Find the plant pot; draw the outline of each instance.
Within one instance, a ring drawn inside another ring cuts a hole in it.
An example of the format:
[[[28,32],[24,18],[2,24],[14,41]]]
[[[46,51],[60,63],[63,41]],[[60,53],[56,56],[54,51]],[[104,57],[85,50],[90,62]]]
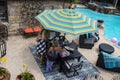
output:
[[[9,71],[5,68],[4,67],[0,67],[0,69],[2,69],[6,71],[6,75],[4,76],[0,76],[0,80],[10,80],[10,76],[11,76]]]
[[[104,21],[102,20],[98,20],[98,25],[96,26],[100,27],[104,27],[103,26]]]
[[[23,76],[21,75],[23,74],[21,74],[17,76],[16,80],[21,80]],[[35,80],[35,78],[33,74],[29,73],[32,77],[32,80]]]

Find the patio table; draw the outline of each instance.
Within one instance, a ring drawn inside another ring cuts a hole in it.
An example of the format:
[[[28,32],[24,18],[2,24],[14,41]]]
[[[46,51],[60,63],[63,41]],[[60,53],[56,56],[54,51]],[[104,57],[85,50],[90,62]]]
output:
[[[99,52],[103,51],[106,52],[110,54],[114,52],[114,48],[110,45],[105,43],[101,43],[99,46]]]
[[[82,55],[81,55],[79,51],[75,50],[71,51],[73,52],[70,51],[70,55],[66,57],[62,58],[60,58],[59,62],[60,60],[60,71],[59,69],[60,73],[62,70],[63,64],[64,66],[64,61],[72,59],[78,59],[78,61],[79,61]]]
[[[70,51],[70,55],[61,59],[64,61],[69,59],[73,59],[77,58],[79,62],[81,56],[82,56],[80,52],[76,50],[72,50],[74,51]]]

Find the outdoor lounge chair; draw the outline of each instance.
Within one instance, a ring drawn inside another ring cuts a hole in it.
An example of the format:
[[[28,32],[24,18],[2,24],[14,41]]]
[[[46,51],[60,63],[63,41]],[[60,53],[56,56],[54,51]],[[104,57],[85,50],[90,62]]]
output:
[[[118,56],[114,56],[110,54],[103,52],[101,52],[98,57],[96,64],[96,66],[100,67],[107,70],[116,72],[120,72],[120,57]]]
[[[85,35],[80,35],[79,40],[79,47],[82,48],[92,49],[92,47],[93,47],[95,42],[95,38],[94,37],[88,38],[87,39]]]
[[[37,36],[38,34],[38,33],[42,32],[42,28],[38,26],[34,27],[33,28],[31,27],[27,27],[23,29],[22,28],[18,29],[19,33],[25,37],[28,38],[26,37]]]

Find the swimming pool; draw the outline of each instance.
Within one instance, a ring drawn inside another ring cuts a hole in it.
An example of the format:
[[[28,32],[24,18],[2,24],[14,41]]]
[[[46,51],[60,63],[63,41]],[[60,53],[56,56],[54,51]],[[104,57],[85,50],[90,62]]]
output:
[[[115,15],[111,15],[99,13],[91,10],[90,9],[80,8],[75,8],[76,11],[77,9],[77,11],[82,13],[87,16],[91,17],[92,19],[99,20],[99,19],[104,20],[104,24],[105,32],[104,32],[106,37],[110,40],[114,37],[117,38],[117,42],[119,42],[120,40],[120,16]]]

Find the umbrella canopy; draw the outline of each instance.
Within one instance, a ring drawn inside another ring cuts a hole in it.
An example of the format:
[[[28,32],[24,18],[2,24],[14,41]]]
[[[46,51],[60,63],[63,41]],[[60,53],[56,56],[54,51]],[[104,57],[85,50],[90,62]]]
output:
[[[80,13],[75,11],[74,9],[58,9],[54,10],[46,10],[37,16],[35,18],[42,24],[45,29],[56,31],[70,34],[75,35],[86,33],[87,33],[91,32],[96,31],[97,22],[93,20],[92,19],[87,17]]]

